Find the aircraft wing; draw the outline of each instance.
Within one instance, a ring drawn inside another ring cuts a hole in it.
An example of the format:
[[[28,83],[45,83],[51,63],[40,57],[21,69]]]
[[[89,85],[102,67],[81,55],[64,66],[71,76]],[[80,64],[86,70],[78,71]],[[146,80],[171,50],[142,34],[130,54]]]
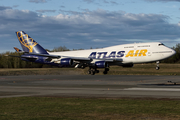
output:
[[[20,53],[24,53],[28,55],[35,55],[44,57],[48,57],[48,59],[58,58],[56,59],[65,58],[69,58],[76,61],[83,62],[92,62],[93,60],[95,61],[99,61],[114,62],[120,62],[124,61],[121,59],[109,58],[105,59],[103,58],[95,59],[83,57],[79,57],[65,56],[55,55],[47,54],[43,54],[28,52],[23,51],[18,48],[14,47],[15,50]],[[8,56],[14,57],[25,58],[31,60],[35,60],[38,58],[36,57],[23,56],[19,56],[7,55]]]
[[[102,58],[104,59],[99,58],[101,59],[95,59],[83,57],[79,57],[65,56],[54,55],[46,54],[31,53],[29,53],[25,52],[28,54],[40,56],[51,58],[58,58],[56,59],[63,58],[70,58],[76,61],[85,62],[86,61],[90,61],[90,62],[94,60],[96,61],[100,61],[113,62],[121,62],[124,60],[120,59],[110,58],[106,59]]]
[[[55,58],[59,59],[60,58],[70,58],[74,60],[91,60],[91,58],[78,57],[64,56],[55,55],[45,54],[31,53],[29,53],[25,52],[25,53],[33,55],[41,56],[44,57]]]

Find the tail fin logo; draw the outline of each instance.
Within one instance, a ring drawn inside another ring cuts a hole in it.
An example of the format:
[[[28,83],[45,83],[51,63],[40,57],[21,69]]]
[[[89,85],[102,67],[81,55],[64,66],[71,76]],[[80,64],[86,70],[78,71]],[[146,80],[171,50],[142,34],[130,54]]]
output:
[[[29,36],[25,33],[22,32],[24,31],[20,31],[16,33],[18,38],[18,39],[23,46],[29,49],[29,52],[33,52],[33,48],[39,43],[36,42]]]

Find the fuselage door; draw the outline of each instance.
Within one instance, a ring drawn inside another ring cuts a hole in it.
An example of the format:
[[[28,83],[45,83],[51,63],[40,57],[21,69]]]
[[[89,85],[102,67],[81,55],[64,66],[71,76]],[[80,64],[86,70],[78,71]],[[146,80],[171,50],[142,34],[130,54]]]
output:
[[[147,54],[149,55],[147,56],[151,56],[151,51],[149,49]]]

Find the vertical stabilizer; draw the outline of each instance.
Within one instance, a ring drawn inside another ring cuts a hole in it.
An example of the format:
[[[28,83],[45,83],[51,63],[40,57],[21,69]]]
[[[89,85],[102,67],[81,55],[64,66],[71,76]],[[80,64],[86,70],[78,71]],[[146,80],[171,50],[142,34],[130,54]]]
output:
[[[22,47],[23,51],[31,53],[47,54],[48,54],[46,50],[42,47],[35,41],[27,34],[23,31],[19,31],[17,32],[16,33],[16,34],[20,43]]]

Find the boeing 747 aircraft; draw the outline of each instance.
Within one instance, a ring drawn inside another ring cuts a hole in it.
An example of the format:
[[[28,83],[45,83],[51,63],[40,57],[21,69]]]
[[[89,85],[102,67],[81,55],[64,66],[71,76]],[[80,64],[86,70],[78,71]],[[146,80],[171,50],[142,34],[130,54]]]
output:
[[[109,70],[109,66],[114,65],[116,65],[126,67],[133,67],[133,64],[141,63],[154,62],[156,61],[157,65],[156,68],[158,71],[159,67],[159,61],[170,57],[176,53],[174,50],[167,47],[163,44],[159,42],[143,43],[126,44],[113,46],[100,49],[79,50],[75,51],[57,52],[48,52],[35,41],[27,34],[23,31],[17,31],[16,34],[21,45],[23,50],[16,48],[14,49],[18,52],[23,52],[23,55],[19,56],[21,59],[25,61],[39,63],[48,64],[61,67],[69,67],[82,68],[89,67],[88,73],[92,75],[96,74],[94,73],[99,73],[99,68],[104,68],[104,74],[107,74]]]

